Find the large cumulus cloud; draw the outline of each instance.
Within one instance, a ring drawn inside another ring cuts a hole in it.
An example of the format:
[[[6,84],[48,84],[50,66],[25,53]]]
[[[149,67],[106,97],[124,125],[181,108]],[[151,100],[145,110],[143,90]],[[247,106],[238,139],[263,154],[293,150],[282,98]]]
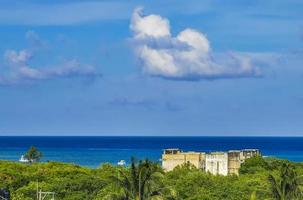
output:
[[[144,16],[142,12],[143,8],[136,8],[133,13],[130,27],[133,33],[133,37],[136,56],[140,59],[144,72],[150,75],[173,79],[191,80],[202,79],[228,78],[247,77],[255,77],[260,76],[260,70],[254,63],[251,57],[247,55],[234,52],[227,53],[216,57],[212,52],[210,44],[205,34],[193,29],[188,28],[182,31],[176,36],[172,36],[170,29],[170,24],[168,20],[158,15],[150,15]]]

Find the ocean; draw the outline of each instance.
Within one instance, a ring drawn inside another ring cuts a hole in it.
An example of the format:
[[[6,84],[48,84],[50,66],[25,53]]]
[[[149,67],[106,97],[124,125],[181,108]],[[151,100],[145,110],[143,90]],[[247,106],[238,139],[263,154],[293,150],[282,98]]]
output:
[[[143,159],[147,158],[154,161],[159,161],[164,148],[179,148],[185,151],[217,151],[234,150],[252,148],[260,149],[263,155],[267,156],[271,156],[283,159],[288,159],[292,161],[299,162],[303,162],[303,137],[8,137],[4,136],[0,138],[0,160],[5,160],[18,161],[22,154],[24,154],[30,146],[36,146],[44,155],[42,161],[59,161],[72,163],[93,168],[97,167],[104,163],[116,164],[119,160],[125,160],[128,164],[132,156],[138,159]]]

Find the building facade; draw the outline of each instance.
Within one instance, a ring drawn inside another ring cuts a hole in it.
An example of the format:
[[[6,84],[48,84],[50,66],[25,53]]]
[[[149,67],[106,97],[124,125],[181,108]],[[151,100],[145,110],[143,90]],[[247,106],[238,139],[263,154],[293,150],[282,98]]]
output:
[[[195,167],[200,169],[204,169],[204,167],[205,153],[201,152],[183,152],[179,149],[166,149],[165,151],[164,149],[164,154],[162,156],[162,167],[163,167],[165,171],[170,171],[174,169],[177,166],[181,165],[185,163],[190,163],[195,166]]]
[[[215,175],[228,175],[228,154],[225,152],[212,152],[208,154],[206,154],[205,165],[205,171]]]
[[[237,150],[230,150],[232,151],[228,151],[228,168],[229,174],[237,174],[238,176],[239,172],[239,168],[240,170],[241,164],[244,162],[241,159],[241,151]]]
[[[245,162],[245,160],[252,157],[261,155],[259,150],[257,149],[232,150],[225,152],[212,152],[208,153],[202,152],[184,152],[179,149],[165,149],[162,158],[162,166],[165,171],[171,171],[176,167],[184,164],[189,163],[193,165],[197,168],[215,175],[223,175],[234,174],[238,175],[241,164]]]

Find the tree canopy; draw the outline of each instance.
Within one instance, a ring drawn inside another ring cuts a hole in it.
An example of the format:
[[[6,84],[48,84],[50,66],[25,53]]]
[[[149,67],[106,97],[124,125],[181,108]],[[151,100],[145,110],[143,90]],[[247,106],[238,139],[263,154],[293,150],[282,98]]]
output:
[[[25,158],[29,160],[29,162],[33,163],[34,162],[40,161],[40,159],[41,159],[43,155],[42,152],[39,151],[36,147],[32,146],[31,146],[25,155]]]
[[[115,166],[108,164],[104,164],[97,168],[93,169],[72,164],[62,163],[56,162],[34,163],[30,165],[7,161],[0,161],[0,188],[5,188],[9,189],[13,200],[31,200],[36,199],[36,183],[39,182],[39,187],[45,191],[52,191],[56,193],[56,199],[69,200],[183,200],[274,200],[293,200],[302,199],[301,193],[302,189],[300,177],[303,175],[303,165],[300,163],[292,163],[288,161],[269,158],[256,157],[248,160],[242,165],[239,176],[233,175],[226,176],[214,175],[202,171],[189,164],[184,165],[176,168],[172,171],[164,173],[159,164],[148,160],[136,161],[133,159],[132,163],[127,167]]]

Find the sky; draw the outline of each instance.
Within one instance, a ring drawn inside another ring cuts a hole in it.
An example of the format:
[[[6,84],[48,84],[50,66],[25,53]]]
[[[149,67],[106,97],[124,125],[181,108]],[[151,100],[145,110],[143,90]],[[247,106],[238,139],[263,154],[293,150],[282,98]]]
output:
[[[254,0],[248,1],[232,0],[225,2],[218,0],[166,0],[142,1],[136,0],[127,1],[117,0],[74,1],[66,0],[29,0],[25,1],[7,0],[0,0],[0,135],[6,136],[21,135],[72,135],[125,136],[129,135],[160,136],[303,136],[303,2],[299,0]]]

